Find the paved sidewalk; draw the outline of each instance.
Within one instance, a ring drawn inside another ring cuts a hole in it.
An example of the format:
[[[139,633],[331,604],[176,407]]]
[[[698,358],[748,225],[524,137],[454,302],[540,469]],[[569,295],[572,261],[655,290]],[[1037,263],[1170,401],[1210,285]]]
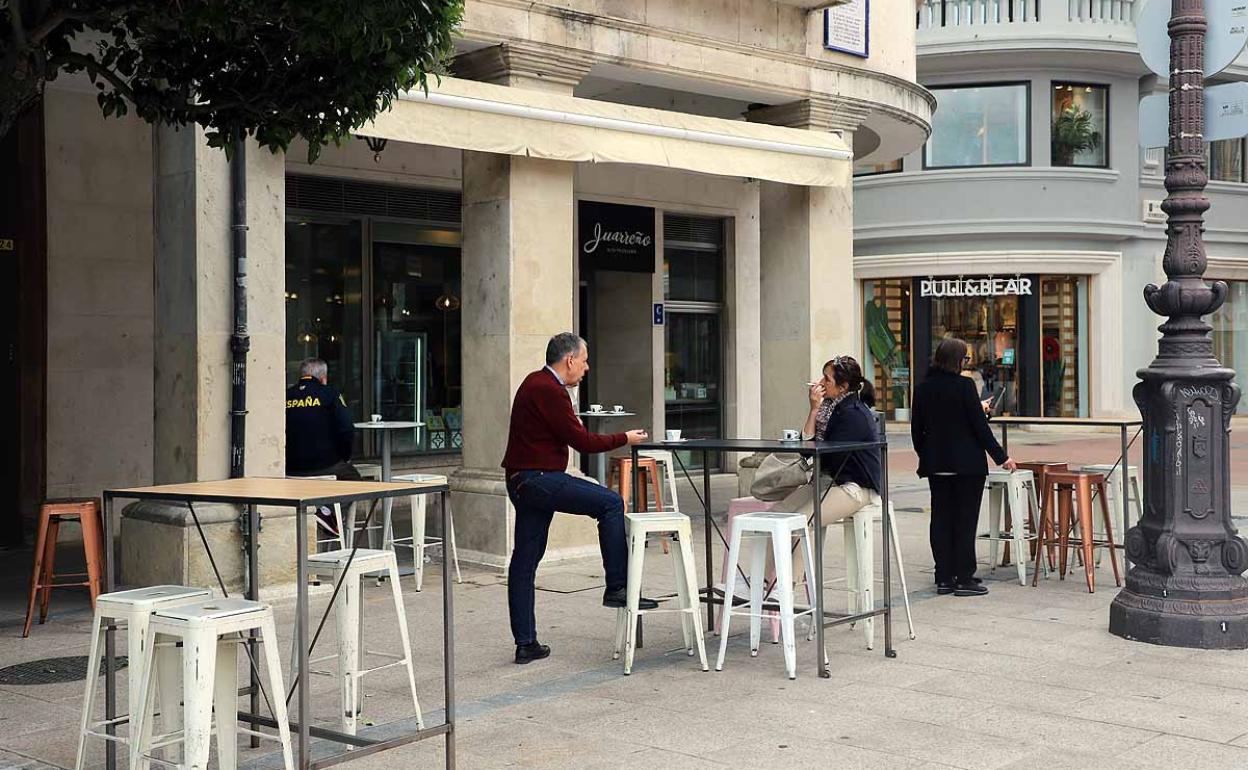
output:
[[[750,658],[744,625],[735,625],[723,671],[705,673],[681,649],[679,621],[663,614],[650,618],[632,675],[625,678],[611,656],[614,613],[600,607],[601,567],[594,560],[544,568],[539,574],[538,619],[542,640],[553,646],[553,658],[526,666],[512,665],[503,579],[467,569],[456,593],[460,768],[700,768],[745,767],[915,768],[1248,768],[1248,653],[1177,650],[1125,642],[1105,632],[1115,588],[1107,557],[1097,574],[1097,593],[1088,595],[1081,574],[1020,587],[1013,568],[981,571],[992,592],[986,597],[935,596],[927,540],[927,492],[914,476],[898,469],[893,478],[906,568],[918,637],[908,640],[903,612],[896,615],[897,659],[884,658],[882,628],[876,627],[876,650],[866,650],[861,629],[835,628],[827,636],[833,679],[816,678],[814,644],[799,640],[797,681],[785,678],[781,647],[764,643],[757,658]],[[72,767],[83,682],[38,686],[0,685],[0,767]],[[20,603],[26,578],[7,577],[15,560],[9,557],[0,615],[0,668],[38,658],[86,654],[88,614],[82,601],[57,596],[50,622],[22,641]],[[441,717],[440,577],[435,567],[419,595],[405,582],[405,603],[417,650],[418,686],[427,721]],[[366,684],[366,716],[379,736],[410,725],[411,705],[398,672],[385,672]],[[1011,438],[1018,457],[1098,455],[1097,441],[1116,445],[1116,437],[1021,436]],[[357,770],[442,766],[440,740],[361,760]],[[386,649],[392,629],[388,591],[369,587],[366,592],[369,649]],[[673,583],[669,562],[654,546],[647,554],[646,591],[663,595]],[[317,721],[333,724],[337,691],[328,677],[314,680]],[[842,533],[834,530],[827,541],[827,576],[843,587]],[[242,752],[240,760],[252,768],[281,767],[271,745]],[[290,605],[279,605],[279,634],[289,633]],[[103,750],[96,744],[87,756],[90,768],[101,766]],[[712,668],[720,639],[707,636]],[[893,463],[913,462],[913,455],[899,448]],[[836,588],[827,594],[832,607],[845,600]],[[282,638],[281,658],[289,656],[289,637]],[[1235,490],[1237,500],[1248,494],[1248,482]]]

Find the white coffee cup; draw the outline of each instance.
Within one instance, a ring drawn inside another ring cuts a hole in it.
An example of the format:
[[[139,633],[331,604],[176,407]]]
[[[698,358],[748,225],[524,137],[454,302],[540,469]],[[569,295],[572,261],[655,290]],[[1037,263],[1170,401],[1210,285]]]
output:
[[[625,411],[623,406],[618,404],[612,406],[615,412],[621,412]]]
[[[782,440],[787,441],[798,441],[800,438],[800,431],[793,429],[784,429],[782,432]]]
[[[589,408],[591,412],[602,412],[604,407],[600,404],[590,404]]]
[[[382,414],[371,414],[371,422],[378,423],[382,421]]]
[[[667,441],[679,441],[681,438],[681,429],[669,429],[665,431],[665,437]]]

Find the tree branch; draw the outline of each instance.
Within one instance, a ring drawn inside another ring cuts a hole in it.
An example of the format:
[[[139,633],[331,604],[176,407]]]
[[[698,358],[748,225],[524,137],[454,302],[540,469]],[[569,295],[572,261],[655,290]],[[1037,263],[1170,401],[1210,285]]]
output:
[[[26,47],[27,43],[26,35],[23,18],[19,5],[20,0],[9,0],[8,4],[15,50],[20,50]]]
[[[80,66],[94,77],[100,77],[107,81],[132,104],[136,103],[135,95],[130,85],[120,78],[116,73],[100,64],[89,56],[75,52],[70,52],[49,60],[48,64],[50,69],[55,71],[69,64]]]
[[[89,21],[90,16],[62,10],[54,13],[46,20],[30,31],[29,38],[32,44],[38,44],[55,32],[58,27],[69,21]]]

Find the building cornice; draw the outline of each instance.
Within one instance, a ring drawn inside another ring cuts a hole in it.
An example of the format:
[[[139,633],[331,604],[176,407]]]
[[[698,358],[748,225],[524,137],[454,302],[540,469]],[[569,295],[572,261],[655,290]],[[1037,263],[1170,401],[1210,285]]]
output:
[[[1004,218],[1000,219],[973,219],[930,221],[892,222],[870,225],[855,225],[854,238],[856,243],[948,238],[958,238],[994,236],[1057,236],[1072,238],[1119,241],[1142,236],[1145,232],[1144,223],[1126,220],[1094,220],[1075,218],[1027,219]]]
[[[747,121],[785,127],[821,131],[853,131],[867,118],[871,111],[868,106],[848,101],[812,98],[781,104],[750,109],[746,116]]]
[[[921,252],[877,255],[854,255],[854,276],[859,279],[929,276],[988,275],[1004,275],[1016,273],[1044,273],[1097,275],[1121,263],[1122,253],[1117,251],[1005,250],[999,251]]]
[[[910,122],[927,127],[936,105],[935,97],[923,87],[912,81],[897,76],[810,57],[800,54],[738,43],[671,28],[661,28],[636,21],[607,15],[589,14],[559,6],[522,0],[473,0],[481,3],[528,13],[536,13],[564,22],[601,27],[753,58],[761,58],[809,70],[835,74],[840,77],[874,81],[873,93],[881,83],[896,89],[906,98],[920,101],[927,109],[927,115],[909,114]],[[585,54],[600,62],[618,64],[636,69],[667,74],[680,74],[692,79],[735,87],[745,86],[784,94],[795,100],[807,98],[828,98],[832,95],[770,82],[758,81],[744,83],[738,78],[706,71],[683,69],[669,62],[658,62],[627,56],[612,56],[586,50]],[[523,42],[522,38],[495,30],[473,27],[470,19],[460,28],[460,34],[467,40],[490,43],[505,42]],[[838,96],[837,101],[857,102],[873,109],[881,105],[875,101],[842,99]]]
[[[595,63],[594,56],[577,49],[536,44],[526,41],[511,41],[459,55],[455,58],[451,68],[456,76],[470,80],[507,85],[514,79],[525,79],[564,86],[570,92],[588,73]]]
[[[862,190],[902,185],[941,184],[964,182],[1025,181],[1029,182],[1050,181],[1069,181],[1112,184],[1120,180],[1120,172],[1115,169],[1105,169],[1058,167],[1002,167],[998,168],[983,167],[975,168],[938,169],[892,173],[855,178],[855,188]]]

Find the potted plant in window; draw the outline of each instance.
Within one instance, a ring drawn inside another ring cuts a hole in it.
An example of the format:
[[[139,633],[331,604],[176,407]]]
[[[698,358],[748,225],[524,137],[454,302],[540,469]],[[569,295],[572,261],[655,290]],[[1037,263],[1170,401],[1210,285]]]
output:
[[[1092,114],[1072,104],[1064,108],[1053,124],[1051,137],[1052,149],[1052,158],[1054,165],[1065,166],[1073,165],[1075,156],[1079,153],[1093,150],[1100,146],[1101,134],[1093,129]]]

